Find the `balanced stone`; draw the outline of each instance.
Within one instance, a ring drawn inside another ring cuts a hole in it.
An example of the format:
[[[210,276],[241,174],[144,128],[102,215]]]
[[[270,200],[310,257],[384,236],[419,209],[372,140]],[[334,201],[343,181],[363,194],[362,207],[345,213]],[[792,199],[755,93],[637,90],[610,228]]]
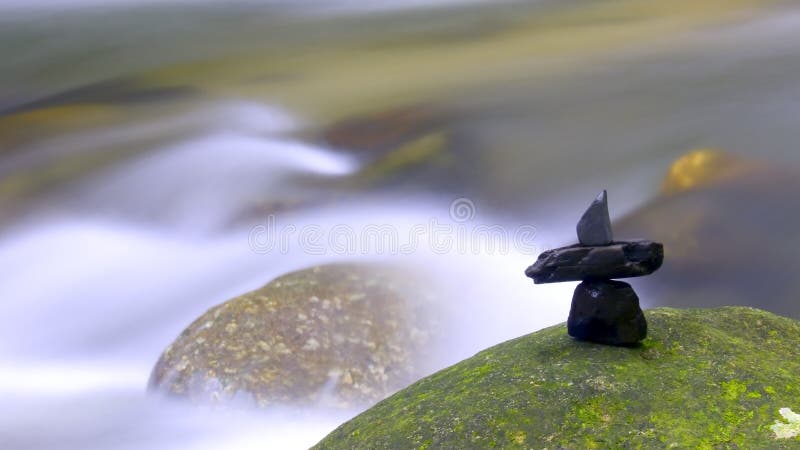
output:
[[[607,281],[586,281],[579,284],[575,290],[567,324],[568,334],[577,339],[610,345],[625,346],[635,344],[646,337],[647,331],[647,323],[639,304],[638,297],[630,285],[623,282],[611,280]]]
[[[525,274],[537,284],[573,281],[583,281],[575,288],[568,320],[568,333],[577,339],[612,345],[633,345],[646,337],[647,325],[636,294],[629,284],[611,279],[645,276],[652,273],[662,266],[664,254],[662,244],[646,240],[626,241],[613,241],[607,201],[607,194],[604,189],[595,199],[584,213],[576,226],[579,244],[550,250],[540,254],[535,263],[526,269]]]
[[[607,193],[604,189],[595,199],[584,213],[577,224],[576,228],[578,237],[580,244],[587,246],[594,246],[607,245],[613,242],[612,230],[608,208],[607,197]]]
[[[623,241],[603,246],[592,246],[576,245],[549,250],[540,254],[536,262],[525,270],[525,274],[534,280],[536,284],[571,281],[596,280],[603,280],[615,278],[627,278],[647,275],[652,273],[660,267],[663,261],[663,244],[639,239],[638,241]]]

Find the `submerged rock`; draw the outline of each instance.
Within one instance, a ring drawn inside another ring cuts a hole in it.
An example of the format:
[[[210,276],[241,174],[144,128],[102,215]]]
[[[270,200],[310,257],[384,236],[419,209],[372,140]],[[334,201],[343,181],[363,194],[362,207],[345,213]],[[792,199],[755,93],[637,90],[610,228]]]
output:
[[[410,106],[387,110],[334,123],[322,133],[322,138],[327,145],[340,149],[347,149],[362,154],[366,153],[376,157],[436,128],[442,121],[441,113],[423,105]]]
[[[637,291],[648,294],[642,297],[643,306],[710,307],[736,304],[756,307],[794,318],[800,318],[800,280],[791,268],[800,266],[800,209],[795,207],[800,186],[800,169],[789,167],[777,167],[701,150],[680,158],[670,170],[664,182],[665,188],[661,195],[614,223],[614,231],[620,235],[646,237],[663,243],[668,254],[657,276],[637,280]]]
[[[618,281],[586,281],[581,283],[576,287],[573,297],[567,325],[569,335],[578,339],[611,345],[632,345],[644,339],[647,333],[647,324],[639,303],[639,299],[630,284]]]
[[[678,158],[671,166],[662,183],[661,192],[669,195],[692,190],[734,180],[753,171],[765,168],[763,165],[725,152],[720,150],[703,148],[694,150]]]
[[[149,384],[151,389],[201,402],[221,403],[240,402],[262,406],[278,403],[344,406],[369,404],[384,397],[427,373],[425,362],[434,350],[438,321],[430,297],[418,275],[387,266],[336,264],[302,270],[279,277],[261,288],[214,307],[191,324],[163,353],[153,370]]]
[[[800,446],[800,437],[784,438],[771,429],[784,408],[800,409],[800,360],[797,356],[797,344],[800,340],[800,322],[743,306],[726,308],[677,310],[665,307],[646,312],[651,336],[637,347],[615,347],[575,341],[568,336],[563,324],[500,344],[422,380],[392,396],[338,428],[317,445],[318,449],[475,448],[525,448],[574,449],[597,448],[755,448],[788,449]]]

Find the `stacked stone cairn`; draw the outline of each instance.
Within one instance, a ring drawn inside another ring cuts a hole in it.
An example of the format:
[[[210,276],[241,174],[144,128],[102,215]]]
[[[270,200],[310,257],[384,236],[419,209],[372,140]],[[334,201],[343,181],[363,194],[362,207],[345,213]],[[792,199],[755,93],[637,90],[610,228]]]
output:
[[[525,274],[537,284],[558,282],[581,281],[574,291],[567,327],[569,335],[577,339],[610,345],[633,346],[647,336],[647,324],[636,294],[630,284],[613,279],[643,276],[654,273],[663,263],[663,244],[645,240],[613,241],[606,191],[602,191],[591,204],[577,223],[578,244],[546,251],[540,254],[536,262],[525,270]]]

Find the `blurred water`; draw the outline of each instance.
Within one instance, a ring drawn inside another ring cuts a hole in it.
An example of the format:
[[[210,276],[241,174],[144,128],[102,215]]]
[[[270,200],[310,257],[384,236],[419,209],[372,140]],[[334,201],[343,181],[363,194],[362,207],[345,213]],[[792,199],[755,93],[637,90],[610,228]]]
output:
[[[245,415],[223,411],[201,411],[144,396],[149,371],[162,350],[189,322],[214,305],[259,286],[282,273],[322,262],[374,258],[374,251],[346,255],[309,253],[296,241],[287,251],[260,254],[250,247],[248,226],[218,227],[233,221],[243,204],[266,192],[291,192],[293,176],[345,177],[359,166],[351,157],[281,137],[288,117],[264,115],[264,109],[247,106],[221,121],[227,131],[215,133],[210,125],[190,140],[162,146],[120,165],[102,171],[39,200],[33,212],[0,239],[0,260],[15,262],[4,270],[1,281],[8,300],[0,305],[0,314],[10,320],[0,330],[0,390],[8,394],[0,427],[2,448],[126,448],[130,447],[173,448],[301,448],[309,446],[354,412],[272,410]],[[529,282],[519,273],[533,256],[508,254],[491,256],[435,254],[424,241],[406,260],[438,270],[443,280],[467,280],[448,286],[460,305],[451,337],[454,347],[433,366],[441,368],[492,344],[556,322],[566,314],[569,286],[555,286],[529,293]],[[434,197],[412,201],[387,198],[278,214],[279,224],[313,225],[328,229],[344,223],[358,230],[370,224],[391,224],[405,237],[413,226],[435,219],[450,224],[448,202]],[[124,136],[137,135],[152,128],[135,127]],[[244,126],[249,122],[260,124],[259,131]],[[551,243],[569,238],[558,234]],[[277,125],[264,127],[265,118]]]
[[[285,251],[262,254],[251,249],[250,232],[274,212],[280,225],[332,227],[343,223],[357,230],[371,224],[392,224],[402,237],[418,224],[454,222],[449,209],[453,199],[467,195],[478,209],[469,225],[536,226],[538,250],[574,240],[574,220],[599,186],[610,188],[612,215],[620,216],[653,196],[668,162],[694,145],[716,145],[783,163],[798,161],[795,132],[800,110],[800,56],[794,46],[800,32],[797,10],[746,13],[699,30],[675,31],[646,47],[585,54],[569,46],[532,61],[514,59],[498,71],[476,59],[470,72],[434,77],[439,59],[459,67],[458,53],[445,46],[488,42],[516,17],[502,6],[438,16],[415,2],[297,4],[274,2],[230,8],[154,2],[106,9],[91,1],[54,3],[3,2],[0,29],[0,177],[1,236],[0,337],[0,448],[304,448],[356,412],[276,408],[266,411],[218,411],[175,404],[144,394],[150,369],[162,350],[186,325],[210,307],[290,271],[323,262],[384,257],[370,250],[344,256],[329,252],[314,254],[296,242]],[[458,306],[448,353],[433,363],[440,368],[490,345],[564,320],[573,284],[533,287],[521,273],[538,252],[440,252],[423,243],[417,251],[391,258],[435,273]],[[447,135],[457,162],[398,174],[403,184],[363,184],[358,175],[371,161],[347,148],[329,149],[317,132],[347,113],[338,109],[374,99],[367,111],[402,107],[417,87],[423,99],[443,104],[443,118],[429,126]],[[380,85],[381,79],[351,80],[346,68],[330,67],[324,57],[342,51],[341,60],[358,67],[359,59],[409,52],[420,65],[370,68],[397,84]],[[251,56],[260,34],[265,56],[295,68],[264,81],[260,69],[239,73],[253,58],[223,59],[237,50]],[[608,18],[569,18],[561,26],[576,35],[608,25]],[[353,17],[393,7],[410,9],[395,22],[374,17],[353,28]],[[200,58],[211,62],[206,73],[186,63]],[[626,30],[625,15],[612,20],[610,30]],[[148,75],[148,70],[172,65],[164,74]],[[454,87],[464,77],[476,85]],[[425,32],[397,31],[414,25]]]

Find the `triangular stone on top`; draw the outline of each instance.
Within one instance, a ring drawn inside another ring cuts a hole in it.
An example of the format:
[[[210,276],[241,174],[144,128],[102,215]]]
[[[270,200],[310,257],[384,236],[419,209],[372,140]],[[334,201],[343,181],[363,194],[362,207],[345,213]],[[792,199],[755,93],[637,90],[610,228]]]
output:
[[[580,244],[588,246],[598,246],[611,244],[613,240],[611,225],[608,209],[607,197],[607,193],[604,189],[595,199],[581,217],[577,225],[577,233]]]

